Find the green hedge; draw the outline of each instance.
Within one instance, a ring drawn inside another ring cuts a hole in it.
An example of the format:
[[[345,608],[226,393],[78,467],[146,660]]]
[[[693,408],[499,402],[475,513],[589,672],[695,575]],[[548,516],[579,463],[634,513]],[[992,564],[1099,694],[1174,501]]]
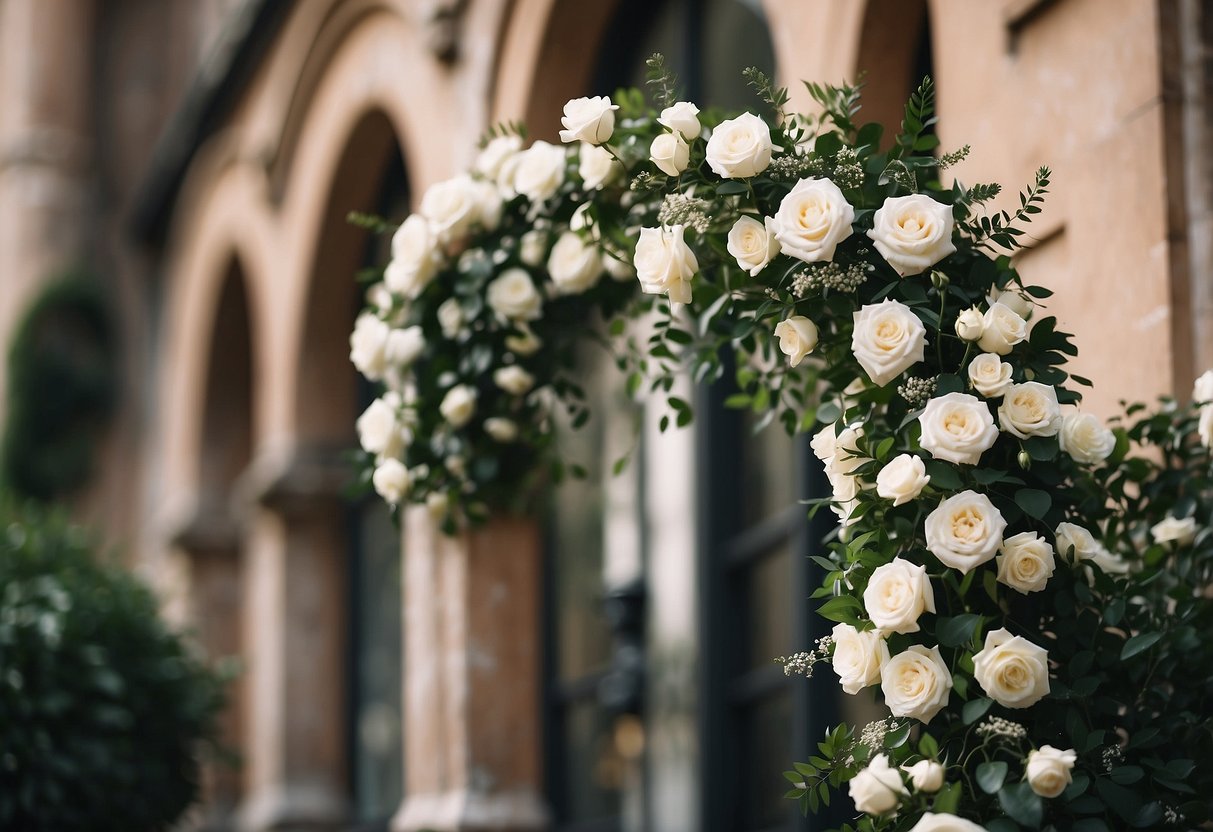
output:
[[[159,619],[154,595],[125,570],[98,562],[86,534],[55,515],[0,498],[0,828],[26,832],[79,830],[137,832],[167,828],[198,795],[199,752],[215,738],[215,719],[222,704],[222,684]]]

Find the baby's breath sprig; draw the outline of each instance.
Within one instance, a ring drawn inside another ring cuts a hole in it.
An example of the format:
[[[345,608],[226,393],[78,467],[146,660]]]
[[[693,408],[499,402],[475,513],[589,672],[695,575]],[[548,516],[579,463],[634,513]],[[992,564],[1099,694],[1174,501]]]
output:
[[[904,383],[898,386],[897,393],[902,398],[913,408],[923,407],[934,394],[937,387],[937,378],[908,377]]]
[[[813,293],[819,293],[830,289],[845,293],[855,292],[868,277],[870,267],[864,263],[853,263],[845,265],[835,262],[811,266],[797,273],[793,278],[791,289],[793,295],[798,298],[803,298]]]
[[[711,225],[711,217],[712,203],[707,200],[683,194],[671,194],[666,196],[658,212],[658,221],[665,226],[683,225],[705,234]]]
[[[824,661],[828,661],[833,645],[833,637],[828,635],[818,639],[813,650],[798,652],[786,657],[778,657],[775,661],[783,666],[784,672],[786,676],[799,675],[811,679],[815,664]]]

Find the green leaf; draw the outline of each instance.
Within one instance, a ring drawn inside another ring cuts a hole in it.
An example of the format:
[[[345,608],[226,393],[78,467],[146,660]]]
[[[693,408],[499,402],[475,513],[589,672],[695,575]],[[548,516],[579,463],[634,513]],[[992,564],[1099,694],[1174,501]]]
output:
[[[734,195],[746,193],[748,189],[745,182],[733,179],[724,182],[717,186],[716,191],[717,195],[722,196]]]
[[[993,704],[993,700],[983,697],[965,703],[962,712],[962,717],[964,725],[971,725],[976,722],[987,713]]]
[[[926,470],[931,479],[930,484],[938,489],[950,491],[963,489],[963,483],[955,467],[949,463],[939,460],[931,460],[926,462]]]
[[[1036,519],[1043,519],[1051,507],[1052,499],[1049,493],[1035,489],[1023,488],[1016,491],[1015,496],[1015,503],[1028,515]]]
[[[937,794],[933,802],[932,809],[935,813],[955,813],[959,807],[964,788],[960,782],[954,782],[943,787]]]
[[[978,786],[987,794],[997,794],[1002,787],[1009,769],[1008,764],[1003,761],[988,761],[979,765],[976,770],[976,778]]]
[[[1127,660],[1136,656],[1154,646],[1164,635],[1160,632],[1153,632],[1149,633],[1143,633],[1132,637],[1127,641],[1122,649],[1120,657],[1122,661]]]
[[[1012,818],[1018,822],[1033,829],[1039,828],[1043,818],[1043,803],[1040,797],[1033,792],[1029,784],[1025,782],[1018,782],[1004,787],[999,793],[999,802],[1004,811]]]
[[[946,647],[957,647],[967,644],[973,637],[975,630],[982,618],[975,614],[967,613],[958,616],[938,618],[935,629],[935,635],[940,644]]]

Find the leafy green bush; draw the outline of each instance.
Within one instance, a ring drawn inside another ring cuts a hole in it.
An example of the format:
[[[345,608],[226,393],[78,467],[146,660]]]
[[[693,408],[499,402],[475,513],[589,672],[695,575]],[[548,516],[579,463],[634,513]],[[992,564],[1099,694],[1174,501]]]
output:
[[[215,736],[215,720],[222,701],[220,679],[202,665],[158,617],[156,601],[151,592],[123,569],[95,561],[87,535],[59,517],[0,498],[0,828],[27,832],[76,830],[137,832],[167,828],[195,799],[198,789],[198,752]]]

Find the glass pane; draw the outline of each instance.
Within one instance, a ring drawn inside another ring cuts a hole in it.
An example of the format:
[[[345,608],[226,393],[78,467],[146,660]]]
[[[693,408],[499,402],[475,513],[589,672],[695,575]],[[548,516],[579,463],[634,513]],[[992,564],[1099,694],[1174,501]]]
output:
[[[561,762],[566,789],[567,815],[563,820],[576,821],[618,815],[621,808],[621,794],[624,783],[625,761],[615,747],[612,718],[605,715],[593,698],[571,704],[566,714],[564,753]]]
[[[759,0],[708,0],[703,33],[704,42],[701,47],[704,97],[703,103],[728,109],[756,111],[764,105],[742,76],[743,69],[755,66],[774,78],[775,57],[768,27]]]
[[[782,775],[794,758],[793,739],[794,735],[792,697],[787,689],[742,710],[739,715],[742,749],[735,774],[741,786],[740,804],[744,830],[759,830],[786,823],[797,809],[797,805],[783,798],[789,785]]]
[[[793,630],[794,573],[790,546],[785,544],[778,549],[766,554],[747,568],[745,606],[747,622],[745,643],[746,649],[745,668],[752,669],[771,666],[776,657],[785,656],[794,651],[795,634]]]
[[[778,514],[793,506],[799,497],[796,491],[796,449],[794,440],[779,425],[771,424],[756,435],[751,431],[756,418],[751,413],[743,421],[742,460],[742,518],[744,526],[751,526],[770,516]]]
[[[399,530],[393,525],[387,505],[374,499],[359,509],[352,617],[354,622],[353,751],[354,796],[358,818],[365,820],[388,818],[399,806],[402,798],[403,768],[401,725],[402,648],[401,557]]]

